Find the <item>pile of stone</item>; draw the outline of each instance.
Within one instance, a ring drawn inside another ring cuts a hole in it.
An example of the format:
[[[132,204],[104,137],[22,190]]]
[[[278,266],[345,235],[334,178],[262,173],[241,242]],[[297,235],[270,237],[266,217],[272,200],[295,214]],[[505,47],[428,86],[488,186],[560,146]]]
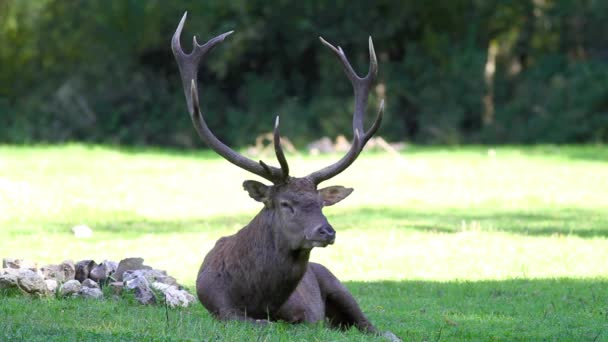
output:
[[[312,155],[317,155],[321,154],[347,152],[350,148],[351,144],[344,135],[338,135],[333,143],[329,137],[323,137],[308,144],[307,147],[308,152]],[[405,143],[389,143],[381,137],[372,137],[367,143],[364,150],[377,150],[387,152],[392,154],[399,155],[399,152],[407,147]]]
[[[100,299],[104,298],[104,294],[119,296],[124,292],[132,293],[138,302],[142,304],[150,304],[159,303],[174,307],[178,306],[187,307],[195,301],[195,297],[177,283],[176,279],[168,275],[166,271],[159,270],[143,264],[143,258],[127,258],[117,262],[106,260],[98,264],[93,260],[83,260],[76,263],[70,260],[57,264],[46,265],[38,268],[36,263],[18,259],[4,258],[0,272],[0,294],[22,294],[42,297],[54,295],[59,298],[78,297]],[[110,290],[101,291],[106,288]]]

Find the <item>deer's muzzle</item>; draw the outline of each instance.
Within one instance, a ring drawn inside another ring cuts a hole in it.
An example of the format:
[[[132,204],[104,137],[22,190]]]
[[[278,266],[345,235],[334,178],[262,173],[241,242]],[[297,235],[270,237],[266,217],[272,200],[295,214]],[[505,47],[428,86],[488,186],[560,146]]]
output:
[[[335,243],[336,232],[330,224],[326,224],[316,227],[313,231],[313,235],[305,237],[312,245],[312,247],[324,247],[331,244]]]

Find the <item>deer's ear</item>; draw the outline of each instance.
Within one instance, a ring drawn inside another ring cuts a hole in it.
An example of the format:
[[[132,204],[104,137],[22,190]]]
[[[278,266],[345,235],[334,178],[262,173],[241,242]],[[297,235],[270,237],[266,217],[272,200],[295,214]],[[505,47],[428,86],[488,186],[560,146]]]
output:
[[[324,206],[329,206],[334,204],[342,200],[352,193],[354,189],[352,188],[348,188],[341,186],[331,186],[318,190],[318,191],[322,198],[324,202]]]
[[[243,183],[243,187],[248,193],[250,197],[257,201],[265,203],[268,198],[268,192],[269,186],[266,185],[260,182],[251,180],[248,180]]]

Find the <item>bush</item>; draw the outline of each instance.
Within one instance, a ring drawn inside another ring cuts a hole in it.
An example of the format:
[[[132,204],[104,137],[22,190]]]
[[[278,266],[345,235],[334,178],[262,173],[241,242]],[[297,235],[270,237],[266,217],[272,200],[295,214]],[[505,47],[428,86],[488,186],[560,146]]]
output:
[[[188,119],[177,68],[168,44],[185,7],[190,13],[182,41],[185,48],[190,48],[189,37],[196,33],[201,41],[234,28],[238,31],[210,55],[199,73],[202,103],[209,124],[223,141],[236,145],[251,144],[256,135],[270,131],[275,114],[282,115],[282,131],[300,146],[322,135],[351,134],[352,90],[334,56],[315,39],[320,35],[343,47],[356,69],[362,74],[368,69],[367,36],[372,34],[380,62],[379,86],[371,94],[369,113],[372,118],[381,97],[387,100],[386,118],[380,134],[392,140],[408,140],[420,143],[466,143],[607,142],[608,37],[600,33],[608,31],[608,2],[559,0],[538,2],[524,1],[456,1],[425,4],[415,1],[340,2],[314,1],[295,4],[290,1],[263,2],[109,1],[96,0],[84,2],[49,0],[33,2],[10,0],[0,3],[0,142],[21,143],[75,140],[112,143],[186,146],[201,145]],[[490,53],[492,46],[497,52],[493,58]]]

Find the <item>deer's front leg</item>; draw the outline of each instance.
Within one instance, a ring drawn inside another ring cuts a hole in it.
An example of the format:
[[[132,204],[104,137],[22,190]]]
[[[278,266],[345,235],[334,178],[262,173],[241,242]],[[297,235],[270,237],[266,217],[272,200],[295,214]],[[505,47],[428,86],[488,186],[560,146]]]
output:
[[[325,305],[321,293],[317,279],[313,271],[308,267],[306,272],[296,288],[285,303],[280,308],[276,314],[277,319],[292,323],[316,323],[325,319]]]
[[[377,335],[383,335],[387,340],[395,342],[402,340],[391,332],[380,333],[373,325],[361,310],[355,299],[340,281],[326,268],[320,264],[310,263],[310,267],[314,272],[318,280],[321,292],[325,300],[326,317],[332,327],[344,329],[353,326],[357,327],[360,331]]]
[[[310,263],[310,266],[317,278],[325,304],[326,317],[332,327],[346,329],[353,325],[362,331],[367,333],[378,334],[378,330],[373,325],[367,318],[361,310],[355,299],[339,280],[324,266],[316,263]]]

